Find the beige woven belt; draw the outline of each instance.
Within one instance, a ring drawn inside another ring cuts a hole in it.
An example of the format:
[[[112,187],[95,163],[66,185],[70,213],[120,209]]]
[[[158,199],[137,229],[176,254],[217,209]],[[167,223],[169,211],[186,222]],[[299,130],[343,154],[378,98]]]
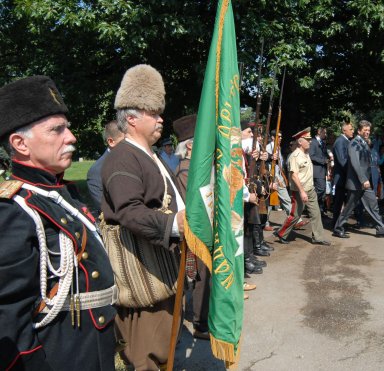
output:
[[[80,306],[81,310],[93,309],[109,305],[113,305],[118,299],[118,289],[116,285],[115,285],[107,289],[78,294],[80,301]],[[70,297],[68,296],[65,301],[61,311],[70,311]],[[49,308],[47,306],[40,312],[45,314],[49,312]]]

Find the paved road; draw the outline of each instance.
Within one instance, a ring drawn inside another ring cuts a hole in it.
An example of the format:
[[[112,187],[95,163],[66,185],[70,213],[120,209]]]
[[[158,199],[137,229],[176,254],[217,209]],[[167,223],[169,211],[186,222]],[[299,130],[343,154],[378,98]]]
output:
[[[325,235],[332,243],[331,247],[313,246],[310,242],[311,230],[309,226],[297,232],[295,240],[288,245],[280,245],[270,232],[266,233],[267,240],[274,243],[275,251],[267,260],[268,266],[262,275],[252,275],[248,282],[257,284],[257,290],[250,292],[250,298],[245,303],[244,323],[239,370],[336,370],[384,370],[384,239],[374,238],[374,229],[366,229],[357,233],[353,232],[350,239],[337,239],[331,236],[331,232],[327,230]],[[191,336],[191,323],[186,319],[181,342],[176,351],[175,370],[199,371],[206,370],[225,370],[223,363],[215,359],[211,354],[209,342],[195,339]],[[284,213],[273,212],[272,221],[281,222]]]

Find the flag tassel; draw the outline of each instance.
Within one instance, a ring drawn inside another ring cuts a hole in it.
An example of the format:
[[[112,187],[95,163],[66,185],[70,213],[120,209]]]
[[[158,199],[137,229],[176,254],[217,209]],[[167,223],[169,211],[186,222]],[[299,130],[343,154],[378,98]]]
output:
[[[233,363],[236,361],[236,357],[234,347],[235,346],[231,343],[226,342],[222,340],[217,339],[211,335],[210,336],[211,347],[213,355],[217,358],[225,361],[229,363]]]
[[[212,258],[208,248],[192,231],[189,227],[188,223],[185,219],[184,224],[184,235],[188,244],[188,248],[205,264],[212,274]]]

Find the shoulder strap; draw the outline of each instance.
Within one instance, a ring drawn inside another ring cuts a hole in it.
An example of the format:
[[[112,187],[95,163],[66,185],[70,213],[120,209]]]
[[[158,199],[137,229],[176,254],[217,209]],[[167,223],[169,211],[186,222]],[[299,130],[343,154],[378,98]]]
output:
[[[18,180],[6,180],[8,181],[1,182],[0,185],[0,198],[10,199],[19,191],[23,184],[23,182]]]

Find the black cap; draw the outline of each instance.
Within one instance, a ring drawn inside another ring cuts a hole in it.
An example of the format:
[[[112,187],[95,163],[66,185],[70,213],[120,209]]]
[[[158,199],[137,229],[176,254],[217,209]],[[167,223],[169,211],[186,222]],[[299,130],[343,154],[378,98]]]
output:
[[[66,114],[68,110],[54,82],[48,76],[32,76],[15,81],[6,85],[0,89],[0,138],[15,131],[20,128],[37,121],[43,118],[57,114]]]

